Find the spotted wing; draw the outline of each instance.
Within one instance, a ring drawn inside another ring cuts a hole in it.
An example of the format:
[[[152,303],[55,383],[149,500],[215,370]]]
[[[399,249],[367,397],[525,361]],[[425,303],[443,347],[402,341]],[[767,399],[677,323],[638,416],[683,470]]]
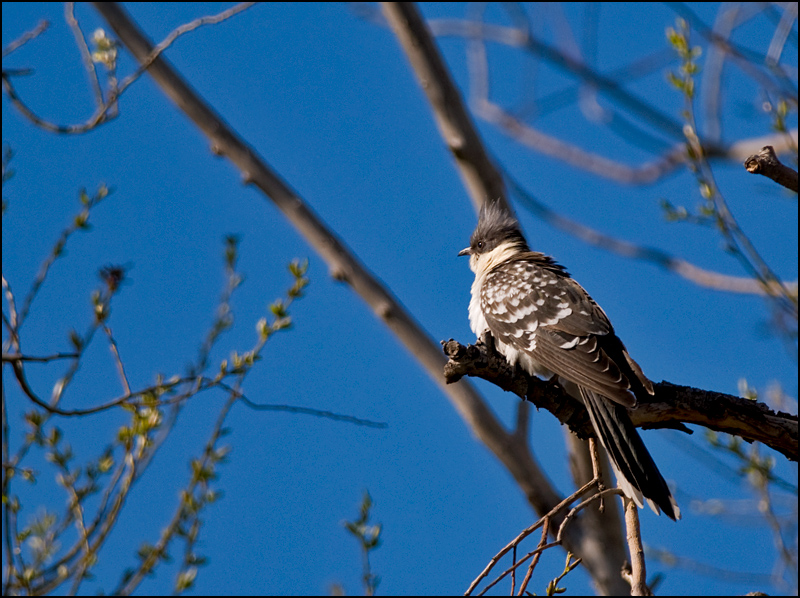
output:
[[[543,263],[533,252],[524,258],[507,262],[489,273],[481,289],[481,304],[489,327],[495,338],[557,375],[626,406],[634,406],[636,402],[634,393],[641,388],[652,394],[652,387],[637,365],[628,355],[606,315],[582,287],[559,268],[554,268],[547,262]],[[634,380],[635,388],[631,386],[630,378]]]

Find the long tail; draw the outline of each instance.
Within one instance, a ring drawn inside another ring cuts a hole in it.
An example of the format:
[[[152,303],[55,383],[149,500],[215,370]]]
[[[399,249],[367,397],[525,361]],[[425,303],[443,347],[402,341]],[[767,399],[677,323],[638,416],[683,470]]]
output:
[[[643,506],[643,496],[654,511],[658,514],[660,509],[673,520],[681,519],[680,511],[665,481],[632,423],[624,407],[583,387],[579,387],[583,399],[600,442],[608,453],[617,476],[619,486],[627,496],[635,501],[639,507]]]

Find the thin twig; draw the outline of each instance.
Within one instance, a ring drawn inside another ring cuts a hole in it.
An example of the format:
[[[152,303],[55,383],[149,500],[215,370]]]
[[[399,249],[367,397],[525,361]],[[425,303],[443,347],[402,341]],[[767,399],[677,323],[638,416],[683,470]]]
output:
[[[384,422],[380,422],[359,418],[349,415],[341,414],[325,410],[322,410],[299,406],[266,404],[260,404],[252,402],[243,395],[241,395],[241,399],[246,405],[255,410],[293,413],[309,415],[333,420],[351,423],[361,426],[384,429],[388,428],[388,424]]]
[[[58,353],[47,356],[33,356],[16,353],[2,353],[2,362],[28,361],[29,362],[48,362],[60,359],[66,359],[78,357],[78,353]]]
[[[511,575],[511,590],[510,595],[515,595],[516,569],[513,569]],[[516,565],[517,561],[517,546],[514,546],[512,553],[512,565]]]
[[[95,102],[98,107],[102,107],[104,103],[103,92],[97,74],[97,70],[93,59],[88,47],[82,30],[74,14],[74,2],[65,2],[65,20],[71,29],[77,45],[93,92],[95,97]]]
[[[9,331],[9,339],[3,344],[3,352],[14,346],[19,352],[20,348],[18,330],[18,324],[19,320],[16,306],[15,297],[9,283],[3,273],[2,278],[2,285],[8,306],[9,312],[8,319],[3,312],[3,321]]]
[[[580,488],[557,504],[553,509],[530,526],[521,532],[495,555],[491,559],[485,568],[473,581],[465,593],[465,595],[470,595],[484,577],[485,578],[494,567],[499,560],[513,548],[517,546],[529,535],[544,525],[547,520],[556,515],[566,507],[591,489],[596,486],[599,478],[589,481]],[[525,561],[525,559],[514,562],[514,568]]]
[[[550,520],[549,518],[545,520],[542,530],[542,535],[539,543],[537,547],[538,552],[532,559],[518,593],[519,596],[523,596],[530,580],[533,572],[541,557],[542,552],[547,542],[550,524]]]
[[[721,50],[720,45],[710,44],[703,70],[703,82],[700,90],[704,109],[705,139],[715,144],[722,139],[722,122],[720,117],[722,98],[722,87],[724,68],[726,64],[727,53]],[[736,26],[737,18],[741,12],[741,4],[733,4],[729,8],[721,7],[717,15],[714,25],[715,34],[724,39],[729,39]]]
[[[560,541],[554,541],[540,546],[525,555],[525,556],[515,563],[491,582],[476,595],[481,596],[485,595],[488,590],[508,576],[515,572],[516,569],[533,557],[534,558],[543,552],[550,549],[561,545]]]
[[[49,21],[43,20],[33,29],[25,33],[21,36],[7,45],[2,51],[2,58],[6,57],[25,44],[38,36],[45,31],[46,31],[49,26]]]
[[[570,510],[564,518],[560,525],[556,538],[558,542],[562,541],[563,535],[567,528],[569,523],[576,517],[579,512],[587,507],[592,503],[596,501],[602,502],[607,495],[622,495],[622,490],[618,488],[608,488],[604,490],[601,490],[579,503]]]
[[[565,535],[570,527],[569,524],[573,522],[578,513],[596,501],[602,501],[606,495],[621,495],[622,491],[618,487],[597,492],[570,509],[559,525],[555,540],[539,547],[527,554],[502,573],[485,587],[478,595],[484,595],[488,590],[523,564],[529,559],[544,551],[557,546],[563,546]],[[538,521],[533,527],[538,527],[554,517],[555,509]],[[470,596],[470,591],[480,580],[476,579],[465,594]],[[567,499],[572,502],[581,491],[580,490]],[[501,554],[497,554],[492,560],[496,562]],[[586,485],[597,485],[595,480]]]
[[[126,375],[122,361],[119,354],[118,347],[111,330],[105,323],[103,329],[109,340],[111,350],[123,385],[123,389],[126,395],[130,396],[131,392],[130,386]]]
[[[561,592],[558,587],[558,583],[569,573],[577,567],[582,561],[581,557],[576,559],[577,560],[572,561],[573,555],[568,553],[564,570],[561,574],[551,581],[548,585],[548,595],[555,595]]]

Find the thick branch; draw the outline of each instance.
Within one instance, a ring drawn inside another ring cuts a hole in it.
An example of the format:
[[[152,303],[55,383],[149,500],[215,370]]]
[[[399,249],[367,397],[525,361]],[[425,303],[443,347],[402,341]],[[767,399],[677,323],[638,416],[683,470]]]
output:
[[[454,157],[462,178],[475,206],[479,207],[488,199],[499,201],[508,206],[503,178],[489,157],[445,63],[425,22],[413,4],[405,2],[382,2],[382,11],[392,30],[401,44],[430,103],[441,135]]]
[[[765,176],[779,184],[796,193],[798,192],[798,172],[780,162],[772,146],[767,145],[758,153],[750,156],[745,160],[744,165],[748,172]]]
[[[148,67],[148,72],[163,90],[212,141],[212,149],[217,153],[226,156],[243,174],[245,181],[256,186],[274,203],[327,264],[336,279],[349,283],[355,291],[385,323],[441,387],[474,434],[491,450],[512,474],[529,501],[539,513],[545,513],[561,500],[533,459],[524,442],[520,442],[500,424],[474,388],[468,384],[447,385],[442,375],[442,368],[446,361],[436,345],[402,305],[315,214],[295,192],[196,93],[180,76],[162,55]],[[139,61],[147,60],[153,47],[122,8],[114,3],[96,3],[96,8],[104,17],[122,42]]]
[[[771,410],[765,404],[721,393],[677,385],[664,381],[655,384],[655,397],[629,411],[633,425],[644,428],[671,428],[689,432],[685,424],[701,425],[709,429],[737,436],[749,442],[758,441],[781,453],[793,462],[798,460],[798,416]],[[455,382],[465,375],[483,378],[549,411],[581,438],[595,436],[584,406],[565,393],[555,380],[545,381],[527,375],[520,369],[514,372],[503,356],[494,351],[488,352],[483,344],[465,346],[453,340],[442,343],[446,355],[450,358],[444,371],[447,382]]]
[[[295,191],[199,96],[162,55],[152,60],[153,46],[119,4],[99,2],[94,7],[104,17],[120,40],[139,62],[153,60],[146,70],[164,92],[196,125],[212,141],[212,151],[229,159],[242,173],[244,181],[257,187],[277,206],[296,229],[328,265],[334,278],[349,284],[415,357],[442,389],[477,436],[490,447],[507,447],[507,434],[472,386],[468,384],[446,385],[441,373],[445,361],[435,343],[406,309],[321,220]],[[536,479],[536,472],[524,466],[524,474]]]
[[[353,288],[400,338],[413,354],[429,368],[437,361],[441,362],[441,356],[431,354],[435,347],[419,325],[391,294],[366,268],[275,171],[234,131],[220,117],[190,86],[161,55],[148,68],[148,72],[163,90],[212,142],[212,150],[217,154],[227,157],[242,173],[245,183],[253,184],[272,200],[299,232],[328,264],[333,278],[349,283]],[[96,8],[104,17],[122,42],[140,62],[148,60],[153,48],[122,7],[114,3],[95,3]],[[439,371],[433,377],[441,379]]]

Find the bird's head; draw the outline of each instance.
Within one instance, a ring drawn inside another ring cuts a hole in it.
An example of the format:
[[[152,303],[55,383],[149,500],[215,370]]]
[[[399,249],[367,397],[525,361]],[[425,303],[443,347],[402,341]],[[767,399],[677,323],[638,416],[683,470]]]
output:
[[[497,202],[486,201],[481,209],[477,226],[472,234],[470,241],[470,246],[460,251],[458,256],[470,256],[470,269],[476,274],[488,272],[491,268],[522,252],[530,251],[521,230],[519,223],[510,213]]]

